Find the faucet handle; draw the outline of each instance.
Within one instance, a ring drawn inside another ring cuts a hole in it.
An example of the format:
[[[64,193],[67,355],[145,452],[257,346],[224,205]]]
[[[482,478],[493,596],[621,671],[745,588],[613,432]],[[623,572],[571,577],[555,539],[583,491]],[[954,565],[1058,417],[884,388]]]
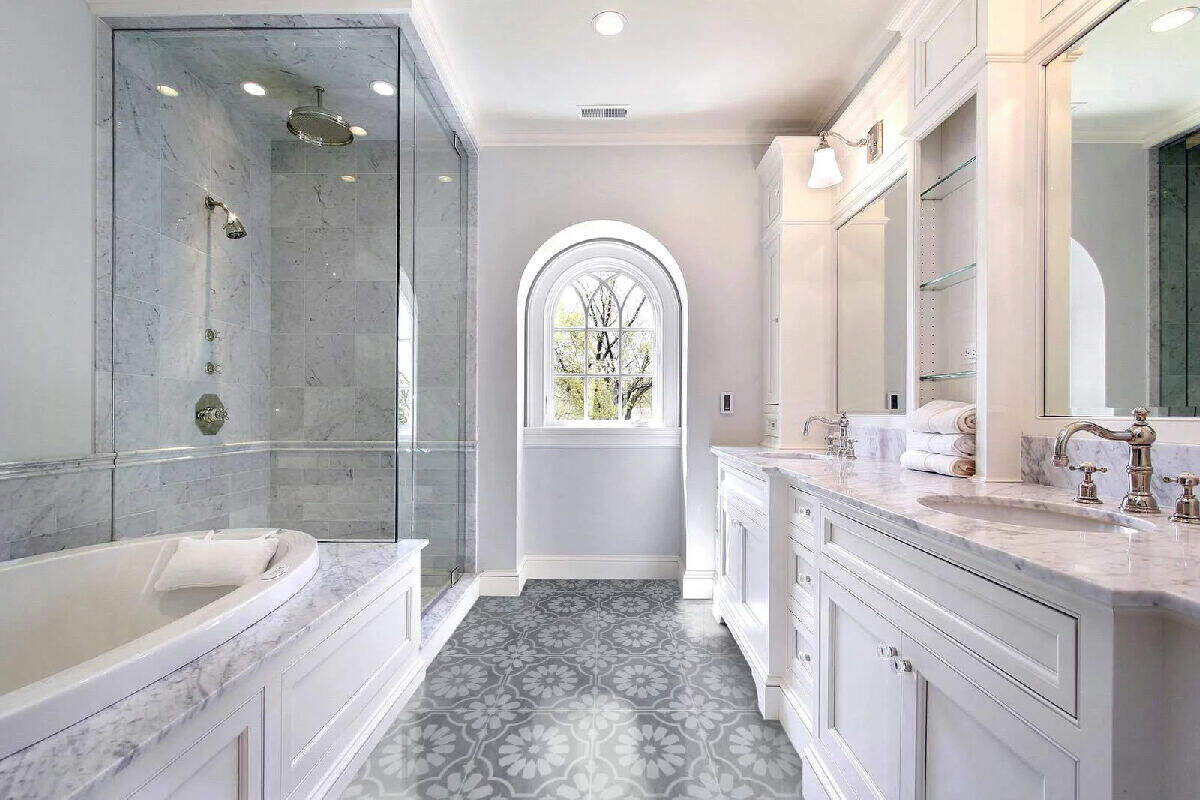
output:
[[[1188,524],[1200,524],[1200,499],[1194,495],[1193,488],[1200,484],[1200,477],[1190,472],[1183,472],[1176,476],[1163,476],[1164,483],[1177,483],[1182,486],[1182,491],[1176,502],[1175,513],[1170,516],[1170,521]]]
[[[1085,461],[1078,465],[1068,465],[1068,469],[1072,471],[1081,471],[1084,475],[1083,480],[1078,488],[1074,502],[1080,504],[1097,505],[1102,503],[1097,494],[1097,489],[1092,477],[1095,472],[1107,473],[1107,468],[1098,466],[1091,462]]]
[[[1190,493],[1192,488],[1200,484],[1200,477],[1190,472],[1183,472],[1176,476],[1163,476],[1164,483],[1177,483],[1184,487],[1184,493]]]

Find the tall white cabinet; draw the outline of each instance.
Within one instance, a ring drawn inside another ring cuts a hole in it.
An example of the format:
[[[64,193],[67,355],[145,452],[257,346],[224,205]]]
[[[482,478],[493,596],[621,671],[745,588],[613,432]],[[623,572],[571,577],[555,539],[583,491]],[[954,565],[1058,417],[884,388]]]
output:
[[[820,447],[823,443],[824,428],[819,428],[806,440],[802,434],[803,420],[812,414],[832,414],[835,404],[833,375],[836,361],[836,305],[828,302],[836,290],[834,234],[830,225],[832,194],[826,190],[811,190],[806,185],[817,137],[776,137],[757,167],[760,184],[760,278],[763,289],[762,372],[762,444],[772,447]]]

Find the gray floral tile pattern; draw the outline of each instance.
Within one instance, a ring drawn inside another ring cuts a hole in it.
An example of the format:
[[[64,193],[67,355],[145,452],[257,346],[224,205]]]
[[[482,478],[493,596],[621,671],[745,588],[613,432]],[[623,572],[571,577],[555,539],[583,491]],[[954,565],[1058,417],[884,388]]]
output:
[[[800,761],[781,727],[758,716],[751,674],[726,628],[714,622],[707,602],[681,600],[674,581],[530,581],[520,597],[481,597],[431,665],[426,680],[367,759],[343,795],[344,800],[774,800],[800,798]]]

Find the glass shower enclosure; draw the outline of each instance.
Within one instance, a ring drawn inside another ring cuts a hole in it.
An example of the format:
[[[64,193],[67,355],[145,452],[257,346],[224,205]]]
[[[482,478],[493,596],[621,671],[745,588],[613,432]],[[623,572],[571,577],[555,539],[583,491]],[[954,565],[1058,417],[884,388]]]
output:
[[[114,30],[112,355],[115,446],[114,514],[117,537],[228,527],[289,527],[326,541],[367,542],[417,537],[431,540],[423,556],[423,601],[427,601],[456,579],[465,565],[464,449],[466,290],[464,161],[451,131],[416,73],[411,47],[396,28],[259,29]]]

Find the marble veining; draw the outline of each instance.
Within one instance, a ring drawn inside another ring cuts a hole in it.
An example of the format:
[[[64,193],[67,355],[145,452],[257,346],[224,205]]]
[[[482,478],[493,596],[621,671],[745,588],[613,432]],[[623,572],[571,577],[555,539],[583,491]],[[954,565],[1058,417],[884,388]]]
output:
[[[766,473],[774,468],[802,483],[805,490],[880,517],[903,528],[1056,587],[1107,603],[1123,606],[1159,606],[1190,617],[1200,618],[1200,527],[1169,523],[1167,513],[1137,516],[1153,528],[1129,534],[1058,531],[976,520],[931,510],[917,502],[924,495],[1024,499],[1039,507],[1070,511],[1072,492],[1030,483],[979,483],[906,470],[897,464],[865,461],[828,463],[811,460],[763,459],[761,448],[714,447],[712,453],[734,460],[750,470]],[[1117,495],[1104,509],[1115,512]]]
[[[65,800],[85,796],[130,764],[141,753],[200,712],[228,690],[252,679],[256,668],[343,605],[396,577],[408,555],[426,545],[425,540],[405,540],[392,544],[319,544],[320,565],[314,577],[292,598],[258,622],[196,660],[88,718],[0,761],[0,797],[18,797],[24,800]]]

